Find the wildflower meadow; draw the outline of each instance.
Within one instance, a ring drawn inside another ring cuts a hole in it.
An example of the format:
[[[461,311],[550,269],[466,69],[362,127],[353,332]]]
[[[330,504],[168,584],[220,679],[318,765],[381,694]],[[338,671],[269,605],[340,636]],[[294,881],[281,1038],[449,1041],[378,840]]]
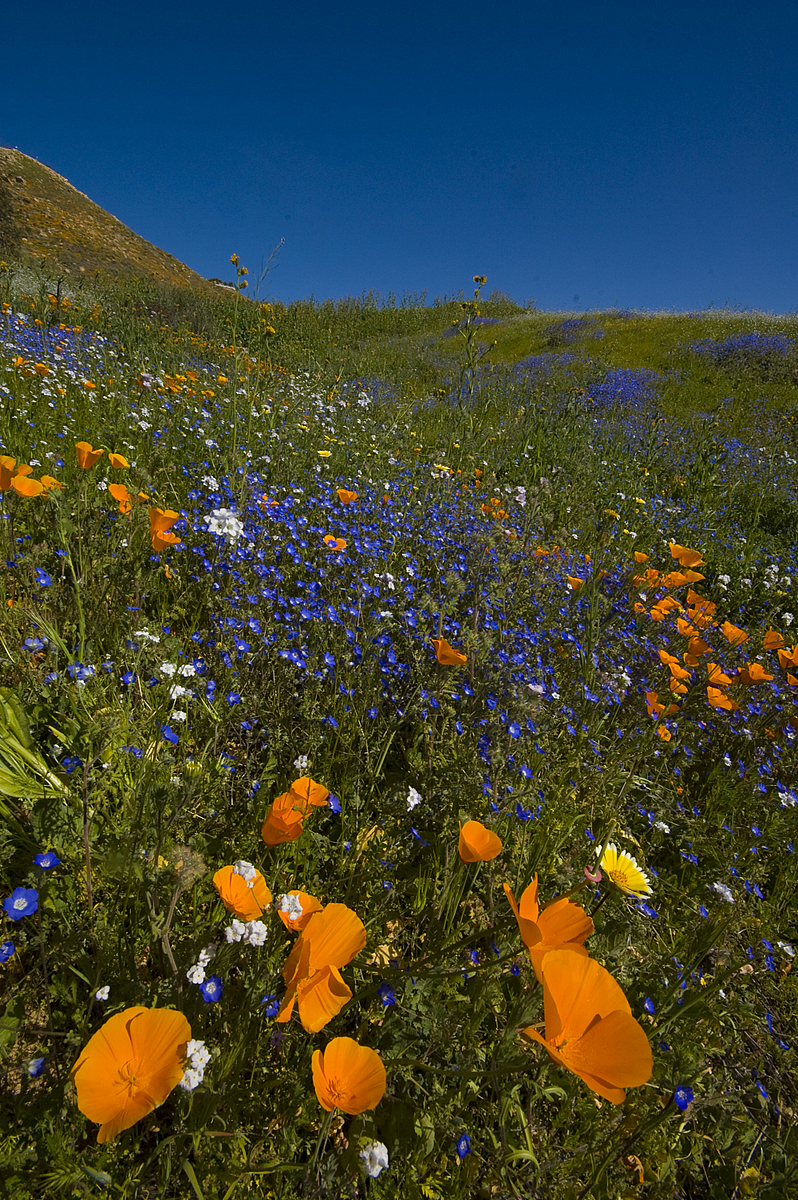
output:
[[[487,290],[482,275],[461,296],[260,302],[247,296],[247,271],[233,255],[234,283],[215,298],[145,285],[75,285],[0,263],[0,613],[0,1056],[0,1197],[382,1198],[386,1200],[787,1197],[798,1195],[796,1000],[798,761],[798,318],[746,312],[546,314]]]

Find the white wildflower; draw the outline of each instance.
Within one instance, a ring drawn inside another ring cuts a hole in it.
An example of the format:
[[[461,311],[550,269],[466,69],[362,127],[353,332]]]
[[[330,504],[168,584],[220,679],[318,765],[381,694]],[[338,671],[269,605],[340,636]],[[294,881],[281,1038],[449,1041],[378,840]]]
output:
[[[383,1143],[375,1141],[367,1144],[360,1152],[360,1157],[366,1175],[372,1178],[377,1178],[383,1170],[388,1168],[389,1164],[387,1147]]]
[[[228,943],[240,942],[246,933],[246,924],[235,917],[229,926],[225,928],[225,938]]]
[[[106,985],[97,990],[95,993],[95,999],[99,1001],[105,1001],[109,999],[110,987]]]
[[[306,770],[309,763],[308,755],[301,755],[294,761],[293,765],[297,770],[302,771]]]
[[[303,910],[302,906],[297,896],[290,894],[285,894],[279,897],[280,907],[279,911],[288,916],[289,920],[296,921],[302,916]]]
[[[253,947],[260,947],[264,945],[268,931],[266,926],[261,920],[254,920],[247,923],[246,931],[243,940]]]
[[[734,896],[730,888],[726,885],[720,882],[716,882],[708,886],[729,903],[734,903]]]
[[[182,677],[192,677],[196,675],[196,668],[191,664],[186,663],[179,667],[177,673]]]
[[[790,944],[779,940],[776,944],[780,949],[790,957],[794,957],[795,952],[793,946]]]
[[[200,951],[198,958],[198,965],[205,967],[208,965],[215,955],[216,950],[215,946],[211,943]]]
[[[228,544],[234,544],[243,532],[244,526],[233,510],[223,508],[213,510],[210,516],[206,516],[201,519],[208,525],[208,532],[222,536]]]
[[[233,867],[233,872],[241,876],[250,888],[254,887],[254,883],[257,875],[257,869],[250,863],[245,860],[237,860]]]
[[[168,662],[165,662],[160,665],[160,671],[165,675],[170,678],[174,675],[177,669],[176,665]]]
[[[407,811],[410,812],[421,803],[422,798],[416,789],[411,786],[410,785],[407,800]]]
[[[198,985],[205,982],[205,967],[197,963],[188,970],[186,977],[190,983]]]

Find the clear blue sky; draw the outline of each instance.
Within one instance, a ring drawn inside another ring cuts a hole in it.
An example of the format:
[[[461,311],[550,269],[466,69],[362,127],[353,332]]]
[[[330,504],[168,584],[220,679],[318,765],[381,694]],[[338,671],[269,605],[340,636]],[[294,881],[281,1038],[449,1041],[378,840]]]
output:
[[[640,0],[555,4],[545,1],[378,4],[347,0],[276,5],[253,0],[141,0],[133,4],[42,0],[4,5],[0,141],[42,160],[141,235],[207,276],[230,278],[229,256],[235,250],[254,276],[274,245],[286,239],[266,291],[282,299],[428,290],[428,298],[470,287],[474,273],[518,300],[557,310],[619,307],[689,310],[728,303],[775,312],[798,311],[798,4],[775,1],[757,12],[749,2],[706,0],[643,6]]]

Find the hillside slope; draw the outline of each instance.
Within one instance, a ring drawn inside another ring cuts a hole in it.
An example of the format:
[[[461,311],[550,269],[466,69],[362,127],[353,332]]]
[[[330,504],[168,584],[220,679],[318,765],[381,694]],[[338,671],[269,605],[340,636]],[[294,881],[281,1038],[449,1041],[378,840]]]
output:
[[[71,278],[99,274],[118,281],[146,279],[207,294],[217,294],[217,285],[205,279],[170,255],[139,236],[75,188],[61,175],[18,150],[0,146],[0,256],[38,265],[44,261],[49,274]]]

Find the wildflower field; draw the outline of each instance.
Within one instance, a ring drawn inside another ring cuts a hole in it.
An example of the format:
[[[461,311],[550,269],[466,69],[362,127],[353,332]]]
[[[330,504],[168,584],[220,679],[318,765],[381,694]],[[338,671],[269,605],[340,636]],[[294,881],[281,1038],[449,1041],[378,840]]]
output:
[[[246,272],[234,255],[235,285],[217,300],[151,288],[70,287],[0,265],[0,535],[5,565],[0,588],[0,1056],[0,1195],[5,1197],[392,1198],[786,1197],[798,1195],[795,988],[798,693],[798,318],[744,312],[543,314],[475,284],[466,297],[259,304],[245,296]]]

